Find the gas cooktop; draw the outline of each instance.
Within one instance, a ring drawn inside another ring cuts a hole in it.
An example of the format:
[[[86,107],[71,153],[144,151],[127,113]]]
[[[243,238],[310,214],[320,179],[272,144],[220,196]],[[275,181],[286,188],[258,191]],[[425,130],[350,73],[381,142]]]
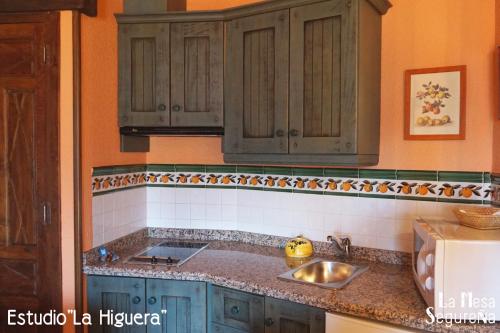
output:
[[[208,246],[208,242],[188,241],[166,241],[158,245],[151,247],[140,253],[128,259],[128,262],[135,263],[151,264],[156,265],[180,266],[181,265]]]

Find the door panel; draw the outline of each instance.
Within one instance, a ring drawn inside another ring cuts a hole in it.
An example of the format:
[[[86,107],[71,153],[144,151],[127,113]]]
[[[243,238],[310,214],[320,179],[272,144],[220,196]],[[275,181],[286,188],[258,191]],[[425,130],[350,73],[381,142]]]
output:
[[[198,22],[196,23],[175,23],[171,25],[171,119],[171,127],[223,127],[223,22]]]
[[[288,107],[289,47],[289,10],[283,10],[234,20],[228,23],[227,27],[228,35],[227,50],[226,88],[226,113],[224,147],[225,153],[288,153]]]
[[[334,0],[291,9],[291,49],[298,52],[291,52],[290,65],[290,153],[301,154],[309,153],[318,154],[355,153],[356,141],[355,87],[356,67],[356,59],[351,54],[351,49],[355,43],[354,9],[343,0]]]
[[[122,24],[119,28],[119,126],[167,126],[171,123],[168,109],[170,104],[169,77],[169,24]]]
[[[206,284],[202,282],[179,281],[147,279],[147,313],[159,313],[162,319],[160,325],[149,325],[147,329],[148,333],[203,333],[207,331],[206,296]],[[162,310],[167,313],[162,314]]]
[[[277,299],[266,297],[265,302],[265,313],[266,333],[325,333],[325,314],[322,310],[303,305]]]
[[[117,327],[110,325],[99,325],[100,312],[105,313],[112,310],[114,314],[118,313],[133,314],[137,313],[144,314],[145,308],[145,280],[140,278],[107,277],[105,276],[89,276],[87,280],[88,290],[87,296],[88,312],[92,317],[93,325],[89,327],[89,333],[137,333],[146,332],[146,325]]]
[[[216,286],[211,288],[212,307],[211,305],[212,317],[212,321],[230,327],[247,332],[258,333],[264,333],[264,297],[250,294]]]
[[[0,16],[0,209],[0,332],[19,332],[21,328],[14,326],[5,326],[6,310],[13,309],[20,311],[47,312],[52,309],[59,311],[61,307],[61,277],[59,183],[59,142],[58,89],[59,22],[57,13]],[[22,327],[23,332],[59,332],[61,327],[33,327]]]

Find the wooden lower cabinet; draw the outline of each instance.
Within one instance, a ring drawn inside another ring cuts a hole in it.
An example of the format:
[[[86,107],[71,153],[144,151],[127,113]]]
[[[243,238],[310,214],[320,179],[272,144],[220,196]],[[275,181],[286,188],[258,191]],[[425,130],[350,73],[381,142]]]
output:
[[[206,283],[198,282],[116,277],[88,276],[88,311],[93,319],[93,325],[89,327],[89,333],[146,333],[205,333],[207,329],[206,310],[207,306],[206,297]],[[115,313],[135,314],[156,313],[160,315],[160,325],[148,325],[115,327],[111,325],[99,325],[99,313],[111,310]],[[162,310],[166,310],[163,315]]]
[[[209,311],[211,311],[211,317],[212,323],[210,327],[212,333],[325,333],[325,312],[319,309],[287,301],[256,295],[215,286],[209,287]]]
[[[99,276],[89,276],[87,279],[87,296],[88,312],[91,316],[92,320],[92,326],[89,326],[89,333],[146,333],[146,326],[132,326],[116,327],[112,325],[107,325],[105,321],[100,326],[100,314],[109,312],[132,314],[145,312],[145,280],[140,278],[105,277]]]
[[[148,279],[146,285],[147,302],[146,307],[148,313],[161,313],[161,311],[166,311],[166,316],[163,315],[161,325],[149,325],[147,329],[147,333],[203,333],[207,331],[207,320],[206,315],[207,311],[206,290],[206,283],[202,282],[180,281]]]
[[[265,303],[265,322],[266,328],[265,333],[321,333],[325,332],[325,312],[319,309],[303,305],[277,299],[266,297]]]
[[[201,282],[101,276],[87,276],[87,292],[88,310],[93,320],[93,325],[89,327],[89,333],[204,333],[208,332],[213,333],[325,333],[325,311],[313,307],[216,286]],[[159,325],[148,325],[116,327],[112,325],[99,324],[100,313],[110,310],[114,313],[137,314],[160,314]]]

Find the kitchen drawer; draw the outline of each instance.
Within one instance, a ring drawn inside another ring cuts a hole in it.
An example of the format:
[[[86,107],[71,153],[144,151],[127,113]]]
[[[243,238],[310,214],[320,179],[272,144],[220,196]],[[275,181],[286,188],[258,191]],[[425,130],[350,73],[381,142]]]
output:
[[[212,310],[212,321],[216,323],[240,330],[255,333],[264,332],[264,297],[215,286],[211,286]],[[220,332],[232,332],[234,331],[222,330]]]
[[[234,328],[227,326],[221,325],[216,323],[212,323],[211,326],[211,333],[250,333],[250,332]]]

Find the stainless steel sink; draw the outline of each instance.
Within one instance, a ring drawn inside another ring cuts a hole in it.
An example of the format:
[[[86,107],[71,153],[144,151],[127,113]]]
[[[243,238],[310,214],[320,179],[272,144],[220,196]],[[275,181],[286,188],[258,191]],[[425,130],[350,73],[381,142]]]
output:
[[[368,266],[353,265],[335,261],[319,259],[316,259],[279,276],[278,278],[296,282],[316,285],[320,287],[332,289],[338,289],[342,288],[350,282],[357,276],[367,270]]]

